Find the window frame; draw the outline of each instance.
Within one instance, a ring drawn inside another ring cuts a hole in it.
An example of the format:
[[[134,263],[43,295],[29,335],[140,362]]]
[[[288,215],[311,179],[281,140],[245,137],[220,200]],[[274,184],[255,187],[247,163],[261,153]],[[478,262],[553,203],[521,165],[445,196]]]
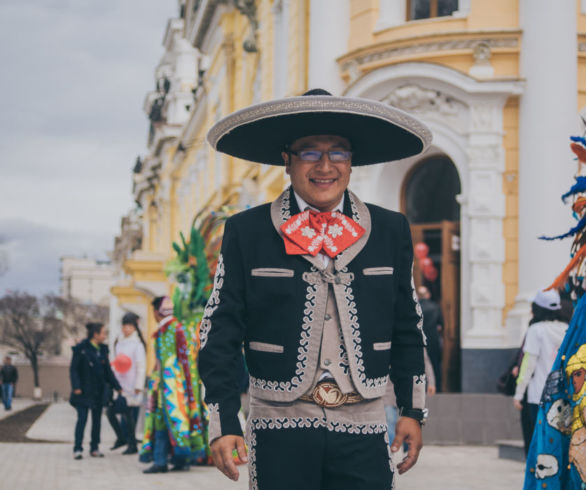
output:
[[[421,20],[436,18],[440,18],[438,15],[438,4],[439,0],[429,0],[430,4],[430,13],[429,17],[419,19],[415,19],[411,18],[411,8],[414,0],[406,0],[406,22]],[[460,6],[460,0],[458,0],[458,6],[454,12],[457,12]],[[448,16],[440,16],[443,17],[450,17]]]

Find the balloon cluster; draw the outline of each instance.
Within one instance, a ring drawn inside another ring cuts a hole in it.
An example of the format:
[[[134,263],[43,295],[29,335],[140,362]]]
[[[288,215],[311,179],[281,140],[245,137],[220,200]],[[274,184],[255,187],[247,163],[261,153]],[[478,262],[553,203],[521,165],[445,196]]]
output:
[[[429,246],[423,242],[420,242],[415,245],[414,250],[415,257],[417,258],[419,266],[422,272],[425,279],[431,282],[437,281],[438,276],[438,271],[434,264],[432,259],[428,256],[429,252]]]

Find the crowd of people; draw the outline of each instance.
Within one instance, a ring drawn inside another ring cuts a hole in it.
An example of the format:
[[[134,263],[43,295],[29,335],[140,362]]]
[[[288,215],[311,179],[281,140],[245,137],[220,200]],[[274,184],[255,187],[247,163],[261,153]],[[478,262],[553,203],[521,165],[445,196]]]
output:
[[[157,297],[152,301],[153,313],[159,325],[154,335],[155,366],[147,382],[146,369],[146,343],[139,326],[139,317],[131,311],[122,317],[121,334],[114,340],[112,356],[106,343],[108,335],[106,327],[100,323],[86,324],[87,337],[74,347],[70,368],[71,392],[70,403],[77,411],[73,457],[77,460],[83,459],[83,437],[89,414],[92,419],[89,456],[98,458],[105,457],[100,450],[101,417],[104,410],[117,438],[110,450],[115,450],[126,446],[123,455],[139,455],[140,461],[153,463],[144,474],[168,472],[168,460],[174,464],[170,471],[188,470],[191,464],[204,464],[208,462],[208,455],[205,416],[200,395],[199,378],[195,364],[196,339],[173,315],[173,305],[169,297]],[[145,426],[140,451],[135,431],[142,406],[145,406]]]

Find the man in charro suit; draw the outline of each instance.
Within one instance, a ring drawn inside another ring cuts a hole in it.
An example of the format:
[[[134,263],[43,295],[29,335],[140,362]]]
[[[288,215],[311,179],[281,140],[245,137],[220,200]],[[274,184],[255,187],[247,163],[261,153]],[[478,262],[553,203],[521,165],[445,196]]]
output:
[[[216,467],[235,481],[239,475],[232,454],[236,449],[241,460],[249,462],[250,489],[373,490],[393,488],[394,469],[390,454],[382,396],[391,375],[401,413],[391,450],[396,451],[406,441],[410,450],[397,468],[402,474],[414,465],[422,445],[421,426],[425,419],[424,338],[421,313],[412,282],[413,251],[408,223],[403,215],[360,201],[347,187],[353,166],[393,161],[423,152],[432,140],[429,130],[412,116],[376,101],[333,96],[320,88],[299,96],[263,103],[239,111],[216,123],[207,136],[214,149],[250,161],[284,166],[292,184],[273,202],[239,213],[227,221],[212,294],[202,322],[199,364],[210,413],[209,438]],[[250,375],[250,411],[246,429],[248,456],[237,415],[240,407],[236,362],[243,342]]]

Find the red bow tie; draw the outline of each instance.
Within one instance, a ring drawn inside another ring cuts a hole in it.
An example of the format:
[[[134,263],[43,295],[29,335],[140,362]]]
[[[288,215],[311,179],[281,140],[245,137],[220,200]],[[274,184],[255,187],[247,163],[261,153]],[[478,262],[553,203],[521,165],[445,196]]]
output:
[[[322,251],[332,258],[359,240],[365,231],[361,226],[340,212],[328,212],[320,213],[312,210],[308,210],[293,216],[281,226],[287,255],[308,254],[315,256]]]

